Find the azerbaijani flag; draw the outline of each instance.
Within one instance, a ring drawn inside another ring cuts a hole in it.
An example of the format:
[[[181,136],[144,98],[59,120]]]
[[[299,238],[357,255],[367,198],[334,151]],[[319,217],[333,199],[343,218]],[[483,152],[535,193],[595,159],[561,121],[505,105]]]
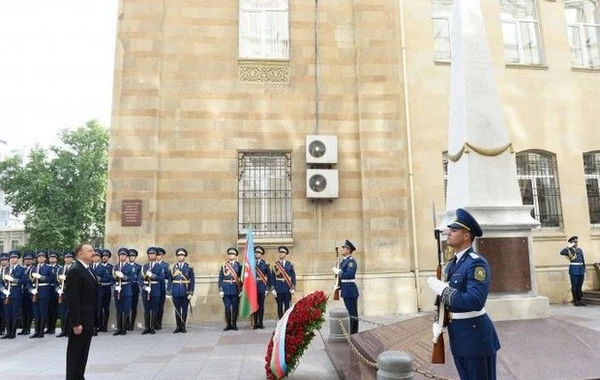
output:
[[[276,374],[277,378],[281,379],[288,373],[288,367],[285,359],[286,355],[285,346],[286,331],[289,317],[294,308],[295,304],[287,310],[277,324],[274,334],[272,338],[273,342],[273,348],[270,360],[270,368],[273,373]]]
[[[256,279],[256,261],[254,251],[253,233],[251,229],[248,229],[247,242],[243,262],[243,286],[239,311],[239,317],[249,317],[250,315],[258,310],[257,290]]]

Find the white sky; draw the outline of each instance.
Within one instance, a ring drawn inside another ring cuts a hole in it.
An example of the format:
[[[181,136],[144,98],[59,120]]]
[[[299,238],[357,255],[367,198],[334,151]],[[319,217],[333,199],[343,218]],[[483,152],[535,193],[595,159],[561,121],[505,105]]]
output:
[[[44,146],[58,142],[57,134],[60,129],[73,129],[81,126],[90,119],[97,119],[106,127],[110,127],[115,42],[118,0],[0,0],[0,140],[6,140],[9,148],[30,147],[37,143]]]

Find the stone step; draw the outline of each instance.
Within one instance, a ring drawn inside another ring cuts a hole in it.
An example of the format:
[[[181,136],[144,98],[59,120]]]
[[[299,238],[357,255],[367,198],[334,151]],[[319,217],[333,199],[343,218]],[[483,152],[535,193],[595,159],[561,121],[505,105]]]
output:
[[[600,291],[583,291],[582,294],[582,299],[583,303],[589,304],[592,305],[600,305]]]

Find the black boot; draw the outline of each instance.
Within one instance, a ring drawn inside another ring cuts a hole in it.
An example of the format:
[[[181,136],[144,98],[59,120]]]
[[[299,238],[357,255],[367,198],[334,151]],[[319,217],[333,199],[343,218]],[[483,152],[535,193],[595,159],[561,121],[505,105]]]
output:
[[[137,315],[137,310],[132,309],[130,323],[129,321],[128,329],[129,331],[133,331],[135,327],[135,322]]]
[[[40,333],[40,323],[38,319],[36,319],[34,325],[34,334],[29,337],[32,338],[38,338],[38,337]]]
[[[258,318],[258,323],[256,327],[260,329],[264,329],[265,328],[263,324],[264,310],[265,309],[259,309],[258,311],[258,315],[257,320]]]
[[[39,333],[37,337],[38,338],[44,338],[44,327],[46,324],[47,323],[45,319],[41,319],[43,320],[40,320],[40,324]]]
[[[576,290],[572,290],[572,292],[573,302],[574,306],[581,306],[579,302],[578,295]]]
[[[176,314],[175,316],[176,322],[176,328],[173,332],[174,334],[177,333],[181,332],[181,321],[179,317],[180,316]]]
[[[155,330],[162,330],[162,321],[163,313],[160,311],[156,313],[156,321],[154,326]]]
[[[150,314],[150,325],[151,329],[149,333],[151,334],[155,334],[155,328],[157,321],[157,317],[158,317],[157,313],[151,311]]]
[[[30,333],[31,319],[27,317],[23,317],[22,320],[22,331],[16,335],[29,335]]]
[[[0,339],[7,339],[11,336],[12,328],[12,321],[9,321],[5,322],[5,333]]]
[[[232,325],[232,329],[236,331],[238,330],[237,325],[237,311],[233,311],[231,317],[232,318],[231,325]]]
[[[118,314],[120,315],[117,315],[116,320],[117,329],[112,335],[114,336],[121,335],[121,334],[123,327],[123,319],[122,314]]]
[[[180,332],[183,333],[187,333],[186,326],[186,322],[187,316],[185,315],[180,319],[181,323],[181,328]]]
[[[16,337],[17,325],[17,321],[13,319],[11,329],[11,334],[8,339],[15,339]]]
[[[120,335],[126,335],[127,333],[128,328],[130,324],[130,319],[129,315],[125,315],[122,326],[121,333]]]
[[[231,320],[232,322],[231,316],[231,312],[230,310],[226,310],[225,313],[226,321],[227,325],[226,326],[223,330],[223,331],[227,331],[232,329],[232,327]]]
[[[108,309],[104,311],[102,315],[101,327],[100,331],[105,332],[107,332],[108,323],[109,315],[109,311]]]
[[[587,304],[584,304],[582,301],[582,290],[580,289],[577,290],[578,301],[580,306],[587,306]]]
[[[144,335],[150,333],[150,322],[151,324],[150,316],[150,312],[145,312],[144,315],[144,327],[145,327],[142,333],[142,335]]]

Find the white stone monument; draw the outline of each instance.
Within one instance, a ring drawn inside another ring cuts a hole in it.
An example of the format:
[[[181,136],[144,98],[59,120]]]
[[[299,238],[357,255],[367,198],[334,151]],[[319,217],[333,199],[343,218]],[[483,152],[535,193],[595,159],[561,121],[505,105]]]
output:
[[[490,261],[492,281],[486,308],[494,320],[538,318],[549,316],[549,298],[538,296],[535,278],[532,237],[532,229],[540,224],[530,215],[532,206],[523,206],[518,183],[515,158],[503,115],[500,98],[482,17],[479,0],[454,0],[453,6],[451,39],[452,43],[450,102],[448,141],[448,173],[446,210],[442,217],[441,228],[450,224],[457,208],[465,208],[478,220],[484,233],[483,237],[475,240],[476,249]]]

